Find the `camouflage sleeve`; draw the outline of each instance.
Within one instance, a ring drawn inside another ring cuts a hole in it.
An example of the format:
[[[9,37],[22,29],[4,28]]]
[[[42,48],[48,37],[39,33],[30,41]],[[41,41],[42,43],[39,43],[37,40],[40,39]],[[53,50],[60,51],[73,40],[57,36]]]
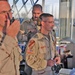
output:
[[[38,45],[38,41],[35,39],[31,39],[28,44],[26,50],[26,61],[28,65],[32,68],[36,70],[41,70],[46,68],[47,64],[47,62],[42,56],[39,52]]]
[[[27,41],[27,35],[26,34],[27,28],[26,24],[27,25],[25,22],[20,26],[20,30],[17,36],[17,38],[19,42],[23,42]]]
[[[60,56],[57,50],[55,50],[55,54],[56,52],[55,56]]]
[[[20,31],[17,36],[17,38],[19,42],[23,42],[27,41],[27,35],[26,34],[22,34]]]
[[[55,58],[56,57],[60,56],[58,51],[56,49],[56,45],[54,45],[55,54]]]
[[[4,45],[3,43],[1,46],[0,44],[0,71],[1,71],[3,67],[6,63],[6,61],[8,61],[10,53],[10,51],[7,51],[5,46]]]
[[[12,53],[11,48],[12,50],[11,46],[7,45],[7,43],[11,44],[9,42],[10,40],[7,36],[6,34],[3,40],[0,40],[1,44],[0,42],[0,73],[3,68],[4,67],[5,67],[7,61],[8,63],[9,59],[13,58],[11,56],[11,51]],[[2,42],[1,43],[1,41],[2,41]],[[10,62],[9,61],[9,63],[10,63]],[[7,68],[7,70],[8,70],[8,69]],[[0,74],[1,75],[1,72]]]

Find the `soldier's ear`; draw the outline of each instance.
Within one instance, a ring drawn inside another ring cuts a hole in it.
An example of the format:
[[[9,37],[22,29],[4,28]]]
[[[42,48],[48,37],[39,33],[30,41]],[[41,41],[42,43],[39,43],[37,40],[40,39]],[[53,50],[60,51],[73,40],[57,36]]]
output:
[[[41,20],[42,19],[38,18],[37,23],[38,26],[41,26]]]

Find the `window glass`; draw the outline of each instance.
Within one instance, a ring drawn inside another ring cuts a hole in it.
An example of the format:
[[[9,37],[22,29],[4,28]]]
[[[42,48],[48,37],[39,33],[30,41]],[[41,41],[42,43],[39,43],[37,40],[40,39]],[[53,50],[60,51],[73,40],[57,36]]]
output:
[[[70,5],[70,1],[69,0],[65,1],[63,1],[61,0],[60,5],[60,10],[59,8],[60,14],[60,35],[61,39],[64,38],[68,37],[69,39],[71,36],[71,29],[70,20],[71,22],[70,17],[71,14],[70,7],[71,9]]]
[[[73,37],[71,37],[74,43],[75,43],[75,0],[73,0],[72,5],[72,17],[71,15],[72,19],[71,26],[72,32],[71,30],[72,34],[71,32],[72,36]]]
[[[53,14],[55,21],[55,27],[54,28],[56,32],[56,36],[59,37],[59,28],[60,30],[59,25],[59,0],[45,0],[45,6],[44,10],[45,8],[44,12],[48,13]]]

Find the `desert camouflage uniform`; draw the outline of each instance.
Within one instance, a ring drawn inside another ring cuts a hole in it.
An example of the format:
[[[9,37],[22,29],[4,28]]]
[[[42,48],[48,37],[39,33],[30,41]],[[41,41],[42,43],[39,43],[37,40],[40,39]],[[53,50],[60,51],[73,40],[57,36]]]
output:
[[[7,35],[3,36],[5,35],[1,32],[0,33],[0,75],[20,75],[20,74],[19,68],[20,62],[22,59],[22,58],[19,51],[20,51],[20,48],[19,47],[16,39],[11,37]]]
[[[31,20],[24,21],[21,26],[20,29],[20,31],[17,37],[18,37],[18,41],[23,44],[25,43],[25,48],[27,44],[31,37],[35,35],[37,31],[41,30],[40,29],[40,26],[34,24],[33,19],[29,19]],[[25,72],[28,74],[26,75],[31,75],[32,71],[32,70],[25,62]],[[25,49],[24,48],[24,50],[25,50]],[[24,54],[25,56],[25,53]],[[24,59],[25,59],[25,58],[24,57]]]
[[[17,37],[18,37],[19,42],[24,42],[27,41],[25,42],[29,41],[29,40],[36,32],[40,30],[40,26],[34,24],[33,20],[31,18],[30,20],[24,21],[21,26],[20,29],[20,31]]]
[[[59,55],[56,50],[55,48],[54,41],[51,39],[53,38],[52,34],[48,35],[51,37],[49,39],[44,35],[40,33],[36,33],[38,34],[34,34],[36,35],[32,37],[29,42],[26,49],[26,61],[29,66],[32,67],[33,70],[32,75],[52,75],[51,67],[47,66],[47,60],[52,59],[56,56],[58,56]]]

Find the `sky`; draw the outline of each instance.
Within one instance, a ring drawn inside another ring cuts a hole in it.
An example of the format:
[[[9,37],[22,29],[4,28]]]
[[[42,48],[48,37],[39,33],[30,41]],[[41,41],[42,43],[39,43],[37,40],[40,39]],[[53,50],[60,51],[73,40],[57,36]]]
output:
[[[45,0],[45,3],[44,12],[50,13],[54,15],[54,17],[58,18],[59,16],[59,0]],[[29,11],[30,10],[32,6],[30,1],[32,0],[28,0],[27,5],[26,3],[27,11]],[[19,0],[17,4],[18,11],[19,9],[20,11],[20,9],[22,6],[22,0]],[[13,3],[13,0],[9,0],[10,5],[14,4]],[[43,5],[42,4],[42,0],[39,0],[38,3],[39,4]],[[25,12],[25,9],[23,7],[22,12]],[[36,0],[33,1],[35,2]],[[27,0],[25,0],[25,1],[26,1]]]

